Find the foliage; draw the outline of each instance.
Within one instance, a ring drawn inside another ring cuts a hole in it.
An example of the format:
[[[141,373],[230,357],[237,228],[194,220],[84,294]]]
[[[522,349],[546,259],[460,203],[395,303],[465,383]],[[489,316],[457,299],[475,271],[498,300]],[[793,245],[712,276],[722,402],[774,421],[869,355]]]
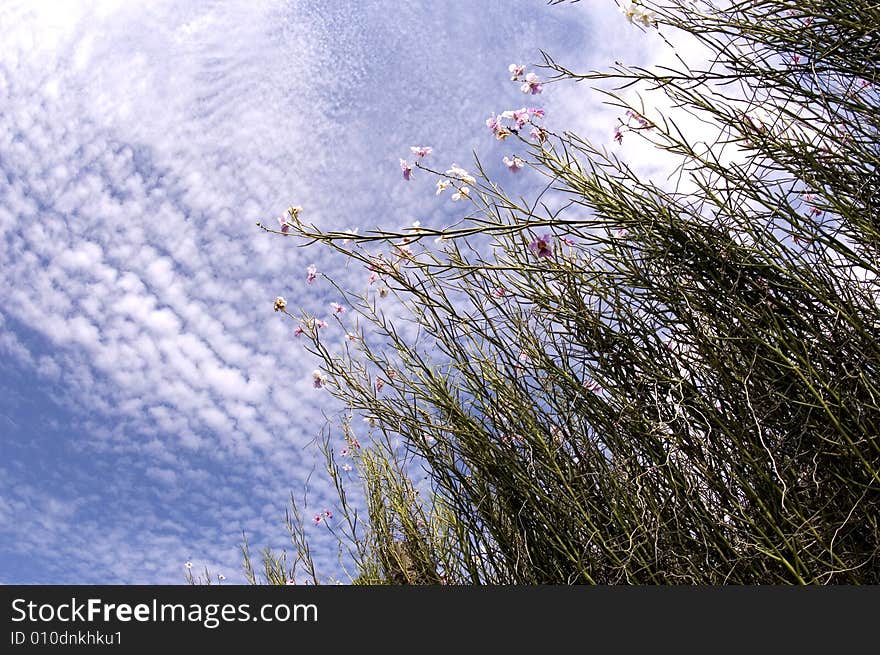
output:
[[[314,317],[296,317],[308,348],[322,362],[315,381],[350,408],[342,426],[351,445],[356,416],[374,423],[370,439],[351,451],[365,489],[366,522],[347,503],[334,449],[326,441],[327,469],[337,484],[347,528],[339,533],[359,583],[497,584],[612,583],[880,583],[880,351],[877,73],[880,9],[878,3],[760,0],[718,4],[671,0],[624,7],[646,38],[691,36],[710,53],[709,61],[679,61],[675,67],[638,68],[619,64],[605,72],[577,73],[545,54],[545,87],[584,81],[622,113],[615,140],[644,139],[670,163],[675,175],[655,183],[610,148],[573,133],[555,132],[532,115],[524,121],[490,126],[497,138],[516,144],[528,175],[543,176],[547,185],[530,199],[514,198],[475,161],[475,172],[432,170],[424,156],[402,168],[405,176],[431,174],[471,206],[453,228],[350,234],[323,231],[305,221],[308,211],[294,208],[282,229],[312,245],[319,243],[370,269],[393,298],[344,292],[361,328],[339,353],[326,343]],[[290,524],[299,559],[311,562],[301,519]],[[396,297],[405,317],[394,316],[388,302]]]

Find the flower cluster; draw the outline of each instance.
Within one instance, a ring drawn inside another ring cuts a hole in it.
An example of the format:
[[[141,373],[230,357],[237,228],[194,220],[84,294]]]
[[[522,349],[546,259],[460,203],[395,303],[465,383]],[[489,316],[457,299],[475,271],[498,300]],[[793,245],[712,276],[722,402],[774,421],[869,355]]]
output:
[[[627,2],[621,6],[620,10],[631,24],[639,24],[646,27],[656,26],[657,22],[656,14],[652,11],[643,7],[636,2]]]
[[[546,112],[540,108],[529,108],[523,107],[516,110],[507,110],[498,115],[494,113],[485,121],[486,125],[497,139],[502,141],[513,134],[518,134],[520,129],[528,124],[532,126],[530,137],[542,143],[547,137],[543,130],[535,121],[543,119]]]
[[[470,187],[467,185],[476,185],[476,179],[466,170],[453,163],[450,169],[446,170],[445,174],[449,179],[438,181],[436,187],[436,195],[440,195],[444,191],[451,186],[457,190],[451,196],[452,201],[457,201],[461,199],[470,197]]]
[[[324,521],[333,517],[332,513],[329,509],[325,509],[322,513],[315,515],[313,520],[315,525],[318,525]]]
[[[400,158],[399,163],[403,176],[404,180],[408,181],[412,179],[413,175],[413,166],[415,165],[408,160]],[[418,160],[430,155],[433,150],[433,148],[429,146],[411,146],[410,149],[412,155]]]
[[[618,144],[622,143],[624,131],[633,131],[650,130],[656,126],[642,115],[632,110],[627,110],[626,115],[626,120],[621,122],[615,129],[614,134],[614,139]]]
[[[526,73],[525,65],[514,64],[510,64],[508,69],[511,74],[511,81],[521,82],[520,90],[524,93],[534,95],[542,93],[543,89],[543,84],[535,73]]]

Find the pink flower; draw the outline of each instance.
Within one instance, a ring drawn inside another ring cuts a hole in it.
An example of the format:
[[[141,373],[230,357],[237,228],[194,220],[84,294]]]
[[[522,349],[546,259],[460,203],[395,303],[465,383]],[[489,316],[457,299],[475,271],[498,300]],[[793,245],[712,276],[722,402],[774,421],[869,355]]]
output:
[[[375,385],[376,389],[377,392],[381,391],[385,384],[385,382],[382,378],[378,378],[376,381]]]
[[[601,392],[601,387],[598,382],[592,379],[586,379],[583,384],[584,388],[589,391],[596,393]]]
[[[377,274],[374,272],[372,272],[369,277],[368,282],[369,280],[369,285],[373,285],[376,282],[377,278]]]
[[[317,270],[315,265],[310,265],[307,269],[307,283],[312,284],[316,280],[317,276]]]
[[[530,133],[530,138],[539,142],[540,143],[544,143],[547,139],[547,135],[546,131],[541,128],[537,127],[533,127]]]
[[[497,116],[493,113],[486,121],[486,125],[492,132],[498,140],[503,140],[511,134],[510,130],[505,127],[502,122],[503,115],[501,116]]]
[[[503,163],[508,167],[511,172],[516,173],[522,169],[524,165],[524,161],[517,156],[512,157],[514,158],[508,158],[506,155],[503,159]]]
[[[575,243],[571,238],[564,236],[560,238],[560,242],[561,241],[566,245],[570,247],[574,247]]]
[[[551,242],[551,235],[546,234],[537,239],[529,245],[529,248],[536,256],[544,258],[551,258],[553,253]]]
[[[619,144],[622,144],[623,137],[622,126],[619,125],[615,127],[613,139]]]
[[[320,514],[316,514],[313,520],[315,525],[319,525],[322,521],[322,516],[321,518]]]
[[[534,95],[539,94],[543,91],[543,86],[538,77],[534,73],[530,73],[525,76],[525,80],[521,86],[521,92]]]
[[[329,509],[325,509],[323,513],[324,517],[330,519],[328,518],[332,518],[332,513]]]
[[[322,329],[327,327],[327,322],[323,320],[319,319],[315,320],[315,324],[318,329]]]
[[[409,148],[413,155],[419,158],[427,157],[433,151],[432,147],[424,146],[413,146]]]
[[[336,315],[337,314],[341,314],[346,312],[347,311],[345,307],[337,303],[333,302],[334,303],[330,303],[330,307]]]
[[[517,110],[507,110],[502,113],[500,117],[503,119],[511,120],[515,121],[517,129],[522,128],[529,119],[529,111],[524,107]]]
[[[540,108],[529,108],[528,113],[534,118],[539,119],[543,119],[545,116],[545,111]]]
[[[401,170],[402,170],[404,180],[408,181],[412,179],[413,174],[412,165],[407,161],[403,159],[399,160]]]
[[[291,227],[286,218],[282,217],[279,217],[278,220],[280,224],[281,230],[280,230],[283,234],[288,235],[290,231]]]
[[[294,330],[294,336],[297,337],[301,336],[304,332],[304,328],[300,323]]]
[[[320,389],[324,387],[325,381],[323,375],[320,370],[315,369],[312,374],[313,380],[313,385],[315,389]]]
[[[506,291],[503,287],[498,287],[494,290],[493,294],[496,298],[500,298],[505,296],[507,292]]]
[[[348,448],[344,447],[340,450],[340,455],[341,457],[345,457],[348,456],[349,450],[348,452]]]
[[[510,64],[508,68],[511,75],[511,81],[516,81],[525,74],[525,65]]]
[[[359,341],[359,337],[355,334],[348,332],[347,332],[345,336],[346,341],[350,342],[354,342]]]
[[[652,123],[643,116],[631,110],[627,110],[626,115],[628,119],[633,119],[638,123],[640,128],[644,129],[648,129],[653,127]]]

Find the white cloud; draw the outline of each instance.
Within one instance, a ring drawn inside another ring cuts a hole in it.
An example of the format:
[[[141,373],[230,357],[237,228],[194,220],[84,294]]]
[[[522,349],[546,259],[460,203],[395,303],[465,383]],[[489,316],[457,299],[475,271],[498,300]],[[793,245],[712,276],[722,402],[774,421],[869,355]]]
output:
[[[324,316],[336,295],[326,282],[305,285],[305,267],[312,263],[360,288],[366,275],[359,267],[346,271],[322,250],[295,248],[293,241],[270,237],[256,228],[255,220],[271,222],[292,203],[305,206],[308,220],[337,229],[405,225],[419,217],[425,225],[442,226],[460,209],[433,195],[433,181],[424,173],[408,185],[400,180],[396,161],[411,145],[431,142],[441,166],[496,147],[482,125],[489,112],[523,101],[505,75],[508,62],[538,58],[537,47],[587,47],[587,28],[607,30],[609,44],[629,26],[592,25],[599,15],[533,2],[492,7],[477,16],[468,2],[406,4],[383,2],[329,3],[319,13],[307,2],[162,3],[143,6],[127,2],[59,3],[5,2],[0,10],[0,200],[1,350],[51,389],[77,423],[60,432],[61,445],[83,459],[84,477],[57,478],[82,500],[69,507],[52,482],[17,485],[35,464],[21,459],[0,508],[10,549],[45,561],[65,557],[71,570],[50,573],[66,581],[180,582],[182,561],[203,557],[237,570],[236,544],[243,525],[265,540],[283,539],[283,509],[289,489],[301,491],[317,460],[311,443],[324,425],[329,395],[311,388],[312,362],[271,307],[275,295]],[[583,118],[583,99],[553,87],[544,92],[560,123]],[[310,497],[317,506],[332,506],[333,493],[314,478]],[[333,565],[335,551],[317,549],[323,563]],[[89,466],[112,469],[107,485]],[[125,486],[126,470],[148,487]],[[589,43],[593,57],[606,52],[602,42]],[[191,520],[193,532],[175,529]]]

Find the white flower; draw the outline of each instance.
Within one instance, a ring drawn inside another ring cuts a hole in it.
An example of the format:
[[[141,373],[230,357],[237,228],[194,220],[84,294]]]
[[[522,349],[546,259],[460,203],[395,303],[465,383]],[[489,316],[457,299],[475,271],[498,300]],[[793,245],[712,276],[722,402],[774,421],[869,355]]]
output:
[[[446,175],[460,180],[467,184],[473,185],[477,182],[474,177],[470,175],[467,171],[458,166],[457,164],[453,163],[450,169],[446,170]]]
[[[439,195],[447,188],[453,184],[448,180],[438,180],[436,187],[436,191],[435,195]]]
[[[451,196],[451,200],[457,201],[463,198],[469,198],[470,190],[468,186],[463,186],[458,188],[457,192]]]
[[[188,569],[192,569],[193,568],[193,564],[191,561],[187,561],[184,566]]]
[[[656,24],[656,14],[648,9],[642,7],[635,2],[628,2],[621,6],[620,10],[631,24],[639,23],[645,27],[649,27]]]

